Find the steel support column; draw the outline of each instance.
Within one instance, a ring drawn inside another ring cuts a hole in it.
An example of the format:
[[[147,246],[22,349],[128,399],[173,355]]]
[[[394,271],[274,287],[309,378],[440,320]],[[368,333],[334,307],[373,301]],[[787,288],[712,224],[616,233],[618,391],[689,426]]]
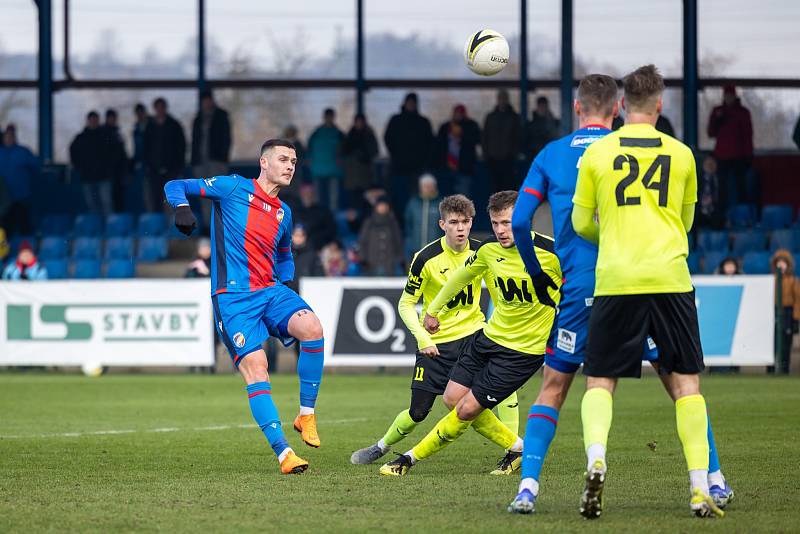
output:
[[[695,150],[698,146],[698,83],[697,20],[697,0],[683,0],[683,134],[684,142]]]
[[[573,127],[573,99],[574,71],[573,66],[574,62],[573,45],[573,0],[562,0],[561,21],[562,38],[561,49],[560,109],[561,107],[560,120],[562,133],[565,135],[571,132]]]

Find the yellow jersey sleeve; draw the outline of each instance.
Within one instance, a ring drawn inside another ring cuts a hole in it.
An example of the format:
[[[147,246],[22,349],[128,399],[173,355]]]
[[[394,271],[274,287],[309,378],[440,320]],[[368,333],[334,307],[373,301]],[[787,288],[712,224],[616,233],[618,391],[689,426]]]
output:
[[[418,349],[429,347],[435,344],[429,334],[425,329],[420,322],[420,318],[416,310],[416,305],[424,291],[427,284],[427,274],[426,269],[424,266],[417,276],[410,270],[405,288],[398,303],[398,311],[401,318],[408,329],[415,338],[417,342]],[[417,259],[417,253],[411,263]]]
[[[584,153],[579,162],[579,170],[575,193],[573,197],[573,203],[586,208],[593,209],[597,208],[595,185],[592,166],[586,162],[590,154]]]
[[[691,164],[689,165],[685,191],[684,192],[683,205],[694,204],[697,202],[697,190],[698,186],[697,179],[696,163],[693,157],[691,157]]]

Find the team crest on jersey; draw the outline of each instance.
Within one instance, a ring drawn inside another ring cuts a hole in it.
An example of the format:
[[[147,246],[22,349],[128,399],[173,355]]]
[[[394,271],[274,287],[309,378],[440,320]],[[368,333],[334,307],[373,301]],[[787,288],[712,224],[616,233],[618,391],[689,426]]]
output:
[[[276,217],[279,223],[283,221],[284,216],[285,211],[281,208],[279,208],[276,212]]]
[[[250,194],[248,194],[248,202],[252,202],[254,200],[255,196],[256,195]]]
[[[241,348],[245,345],[246,339],[243,333],[241,332],[236,332],[233,337],[232,340],[234,344],[237,348]]]

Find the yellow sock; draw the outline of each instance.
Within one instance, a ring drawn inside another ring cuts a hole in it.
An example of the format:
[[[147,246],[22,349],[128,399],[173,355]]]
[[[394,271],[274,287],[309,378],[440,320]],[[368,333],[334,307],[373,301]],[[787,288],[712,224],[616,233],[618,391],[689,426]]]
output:
[[[453,410],[439,421],[436,425],[412,450],[414,457],[418,460],[424,459],[440,451],[463,434],[473,422],[471,421],[463,421],[458,418],[455,410]]]
[[[517,393],[515,392],[497,406],[497,415],[499,420],[512,432],[517,436],[519,433],[519,414]]]
[[[513,432],[504,424],[495,415],[491,410],[483,410],[479,416],[472,422],[473,429],[489,440],[495,443],[505,450],[510,450],[517,440],[517,434]]]
[[[682,445],[689,470],[708,470],[709,460],[709,446],[707,434],[708,430],[708,421],[705,401],[703,395],[698,394],[682,397],[675,402],[678,434]]]
[[[613,399],[611,393],[603,388],[593,388],[586,391],[583,397],[581,408],[581,415],[583,427],[584,446],[587,451],[591,445],[600,444],[605,449],[607,445],[607,440],[611,425],[613,412]]]

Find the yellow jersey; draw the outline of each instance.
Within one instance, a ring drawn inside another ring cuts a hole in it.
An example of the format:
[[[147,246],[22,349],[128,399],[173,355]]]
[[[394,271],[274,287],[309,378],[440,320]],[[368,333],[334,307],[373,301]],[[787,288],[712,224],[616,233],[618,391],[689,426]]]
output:
[[[540,303],[536,297],[531,281],[516,246],[505,248],[493,237],[482,243],[461,268],[454,273],[430,305],[428,314],[441,318],[437,312],[445,307],[446,303],[465,286],[486,276],[494,286],[492,293],[494,310],[484,330],[484,334],[494,342],[507,348],[531,355],[541,355],[545,353],[546,345],[552,329],[555,316],[555,309]],[[554,243],[551,238],[532,232],[535,252],[544,272],[548,274],[559,288],[562,282],[562,274],[559,261],[554,251]],[[559,303],[560,293],[558,289],[550,294],[555,302]]]
[[[684,206],[697,202],[697,179],[695,158],[689,147],[647,124],[628,124],[598,140],[586,149],[581,159],[575,194],[573,198],[574,204],[597,211],[599,223],[599,253],[596,270],[595,296],[688,292],[693,289],[686,260],[688,253],[687,235],[681,217]]]
[[[416,253],[412,261],[404,291],[398,304],[398,310],[402,319],[409,330],[416,338],[419,349],[463,338],[482,328],[485,324],[485,317],[480,307],[481,289],[481,278],[475,280],[449,299],[439,319],[441,327],[436,334],[430,335],[422,325],[422,321],[431,303],[451,276],[472,254],[479,244],[477,240],[470,239],[465,250],[458,252],[450,248],[443,237],[430,243]],[[422,299],[421,315],[416,312],[416,305],[421,295]]]

